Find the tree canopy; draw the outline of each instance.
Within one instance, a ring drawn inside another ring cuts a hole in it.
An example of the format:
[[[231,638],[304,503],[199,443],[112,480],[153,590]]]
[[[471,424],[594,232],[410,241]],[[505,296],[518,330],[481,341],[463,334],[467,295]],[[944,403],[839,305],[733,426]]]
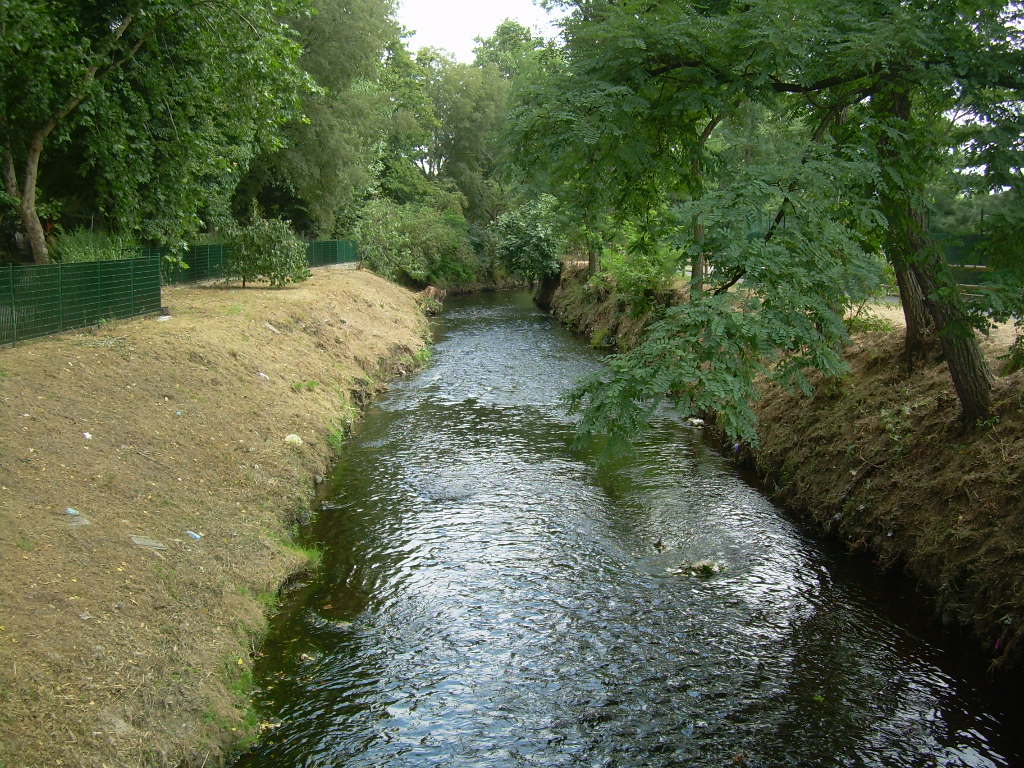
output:
[[[1021,203],[1024,118],[1024,6],[1001,0],[873,0],[853,4],[839,0],[644,2],[637,0],[549,0],[566,11],[559,41],[544,41],[514,20],[477,41],[472,65],[435,50],[409,51],[391,0],[126,0],[114,2],[11,0],[0,5],[0,159],[4,169],[0,216],[4,251],[26,249],[43,262],[59,232],[89,225],[129,238],[172,246],[199,232],[233,232],[253,205],[305,237],[358,236],[369,265],[409,285],[471,283],[513,271],[527,280],[549,278],[560,257],[587,258],[593,278],[627,291],[657,313],[642,343],[576,392],[586,430],[629,433],[666,397],[694,416],[714,411],[732,436],[756,440],[752,403],[759,374],[807,390],[816,371],[832,377],[843,372],[844,314],[892,274],[906,315],[905,370],[939,351],[949,367],[965,425],[991,418],[991,378],[975,339],[995,322],[1024,317],[1024,207]],[[987,289],[966,301],[943,253],[950,242],[967,243],[990,267]]]
[[[584,426],[596,432],[633,429],[658,399],[667,397],[695,416],[716,409],[730,434],[752,440],[753,375],[762,372],[805,388],[808,370],[840,373],[844,310],[884,256],[895,269],[908,319],[908,361],[912,366],[932,338],[943,348],[967,423],[988,418],[990,378],[970,328],[985,330],[994,317],[1020,314],[1020,250],[1002,248],[1001,286],[970,306],[964,302],[927,225],[931,189],[940,181],[961,195],[1020,195],[1022,54],[1019,5],[1000,2],[803,2],[799,0],[653,4],[621,0],[570,3],[561,60],[532,90],[517,112],[518,148],[550,189],[583,215],[604,212],[606,242],[641,224],[650,234],[632,253],[649,259],[656,241],[677,246],[680,265],[689,262],[694,289],[690,304],[671,308],[638,349],[612,362],[611,371],[583,385],[575,395],[588,408]],[[993,246],[1021,228],[1018,212],[994,220],[983,235]]]

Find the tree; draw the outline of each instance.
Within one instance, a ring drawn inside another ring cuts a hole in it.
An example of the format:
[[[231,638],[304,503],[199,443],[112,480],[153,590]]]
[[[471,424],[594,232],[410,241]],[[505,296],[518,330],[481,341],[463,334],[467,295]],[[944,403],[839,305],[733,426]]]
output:
[[[565,26],[565,66],[522,112],[521,145],[566,200],[565,185],[623,215],[636,216],[665,201],[691,196],[675,208],[692,213],[693,252],[706,254],[714,269],[705,308],[728,311],[731,291],[753,299],[763,327],[736,335],[785,376],[801,377],[793,362],[831,372],[844,334],[834,332],[845,300],[842,286],[871,264],[872,245],[886,239],[908,311],[908,326],[921,333],[925,311],[937,331],[968,423],[986,418],[988,377],[969,326],[982,327],[987,320],[965,307],[925,227],[923,191],[934,181],[935,159],[951,148],[935,128],[948,108],[972,100],[972,113],[994,115],[976,105],[1020,103],[1020,6],[979,0],[939,4],[882,0],[853,7],[846,3],[774,0],[758,3],[651,4],[622,0],[567,4],[575,9]],[[790,130],[778,131],[782,152],[759,164],[719,163],[708,180],[703,129],[726,131],[738,111],[750,102],[790,122]],[[640,373],[665,386],[616,390],[688,398],[684,388],[704,385],[673,380],[667,371]],[[705,333],[728,327],[695,310],[677,312],[679,322],[708,322]],[[1000,168],[1015,167],[1006,150],[1020,140],[1012,131],[1003,136]],[[669,357],[683,367],[695,356],[680,346]],[[737,363],[731,375],[746,383],[751,370]],[[675,328],[679,337],[698,339],[698,328]],[[752,232],[749,221],[769,220],[760,233]],[[725,419],[748,436],[744,419]],[[870,146],[854,136],[875,137]],[[584,395],[602,397],[593,386]]]
[[[559,274],[561,247],[555,216],[556,199],[549,195],[543,195],[502,214],[495,223],[499,237],[498,254],[511,273],[532,282]]]
[[[99,5],[81,0],[9,0],[0,9],[0,139],[6,192],[17,198],[23,227],[36,262],[48,261],[46,233],[38,211],[41,163],[47,146],[72,141],[87,169],[99,177],[98,187],[110,211],[127,229],[140,229],[145,218],[167,219],[160,228],[165,236],[195,228],[197,215],[209,202],[208,182],[215,178],[214,190],[229,191],[257,147],[279,144],[281,124],[297,114],[297,96],[307,83],[297,65],[299,50],[289,28],[280,23],[281,14],[297,12],[300,3],[268,0],[223,0],[203,2],[123,0]]]
[[[225,277],[242,281],[243,289],[249,281],[266,280],[275,288],[306,280],[311,274],[307,264],[307,249],[305,243],[298,239],[287,221],[264,218],[254,202],[250,210],[250,220],[245,226],[233,226],[229,229]]]
[[[320,88],[306,95],[302,107],[307,119],[290,123],[285,130],[285,146],[257,159],[236,200],[236,210],[243,210],[248,200],[258,196],[262,204],[295,220],[311,235],[329,237],[340,233],[339,218],[344,223],[372,183],[382,134],[387,131],[387,95],[381,83],[384,52],[398,39],[393,0],[312,0],[312,13],[299,14],[288,21],[298,32],[303,51],[300,64]]]
[[[513,20],[507,19],[500,23],[491,36],[475,38],[477,44],[474,48],[475,65],[482,68],[493,65],[505,79],[512,80],[532,74],[540,51],[545,48],[545,41],[531,32],[528,28]]]

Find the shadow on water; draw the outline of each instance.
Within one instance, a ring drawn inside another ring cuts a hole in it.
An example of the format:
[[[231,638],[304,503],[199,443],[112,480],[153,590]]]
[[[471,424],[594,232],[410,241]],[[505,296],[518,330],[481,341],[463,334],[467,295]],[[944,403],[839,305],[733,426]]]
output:
[[[276,726],[237,764],[241,768],[297,766],[1009,766],[1020,762],[1019,719],[946,662],[946,652],[876,603],[893,598],[844,559],[804,534],[702,441],[699,433],[666,414],[632,455],[603,470],[571,447],[573,426],[558,398],[580,376],[600,366],[596,355],[532,308],[527,297],[498,296],[449,303],[430,368],[396,386],[370,413],[336,468],[331,493],[310,532],[327,550],[317,579],[289,590],[259,662],[257,704]],[[715,569],[693,570],[703,560]]]

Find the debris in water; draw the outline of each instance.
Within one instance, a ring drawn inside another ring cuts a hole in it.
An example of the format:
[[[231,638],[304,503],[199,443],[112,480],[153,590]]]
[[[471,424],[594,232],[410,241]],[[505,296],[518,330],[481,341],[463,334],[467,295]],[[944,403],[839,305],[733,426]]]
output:
[[[724,568],[722,564],[714,561],[706,560],[700,560],[695,562],[685,563],[685,562],[674,568],[667,569],[667,573],[675,575],[686,575],[705,578],[721,573]]]
[[[83,438],[87,440],[91,440],[92,436],[90,432],[83,432]]]

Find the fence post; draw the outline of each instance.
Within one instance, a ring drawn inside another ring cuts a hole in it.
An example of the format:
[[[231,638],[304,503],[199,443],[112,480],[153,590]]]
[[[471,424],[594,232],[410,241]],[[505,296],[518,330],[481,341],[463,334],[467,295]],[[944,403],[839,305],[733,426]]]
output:
[[[136,260],[132,259],[130,262],[131,267],[130,270],[130,316],[135,317],[135,272]]]
[[[58,275],[58,314],[59,330],[61,331],[65,330],[64,325],[64,315],[63,278],[63,263],[57,263]]]
[[[97,281],[96,286],[96,312],[97,316],[92,323],[96,323],[101,319],[100,314],[102,303],[103,292],[102,289],[102,272],[100,268],[101,262],[97,261],[95,269]]]
[[[8,265],[9,277],[9,284],[10,302],[12,315],[13,333],[13,342],[15,345],[18,341],[18,315],[16,303],[16,297],[14,283],[14,269],[13,265]]]

